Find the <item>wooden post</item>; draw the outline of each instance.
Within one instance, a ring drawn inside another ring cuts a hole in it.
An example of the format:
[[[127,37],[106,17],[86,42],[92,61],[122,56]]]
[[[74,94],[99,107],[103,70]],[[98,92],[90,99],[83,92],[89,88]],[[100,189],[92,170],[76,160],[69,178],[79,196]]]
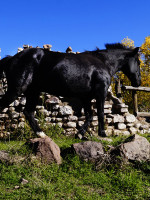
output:
[[[115,84],[115,88],[117,99],[118,97],[121,101],[122,99],[121,92],[121,88],[120,79],[118,79]]]
[[[136,117],[138,114],[138,109],[137,96],[137,92],[136,91],[132,91],[133,103],[133,113]]]

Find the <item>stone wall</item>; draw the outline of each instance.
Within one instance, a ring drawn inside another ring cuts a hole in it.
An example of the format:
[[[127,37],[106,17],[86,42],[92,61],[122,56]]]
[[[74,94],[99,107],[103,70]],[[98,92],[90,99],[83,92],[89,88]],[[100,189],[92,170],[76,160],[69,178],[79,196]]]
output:
[[[119,134],[127,135],[134,134],[137,132],[143,133],[148,132],[150,133],[150,124],[146,123],[145,120],[138,120],[134,115],[130,114],[128,110],[128,106],[126,105],[119,99],[113,95],[111,90],[109,89],[107,98],[105,102],[104,111],[105,116],[106,132],[107,135],[121,135]],[[84,110],[82,110],[82,116],[80,117],[75,116],[71,106],[66,102],[65,102],[63,97],[56,97],[49,94],[43,93],[39,99],[39,104],[36,108],[36,113],[40,113],[44,116],[45,120],[45,125],[49,125],[49,124],[53,125],[57,124],[64,129],[64,134],[69,135],[73,135],[77,132],[77,128],[83,125],[85,118],[84,114]],[[24,128],[25,124],[25,118],[23,112],[25,106],[26,100],[24,96],[21,96],[11,104],[10,104],[8,108],[4,109],[0,116],[0,137],[3,137],[12,134],[15,129],[19,128]],[[97,135],[98,124],[96,104],[95,100],[93,98],[92,103],[92,107],[94,116],[90,126],[88,129],[88,132],[93,135]],[[7,87],[7,82],[5,78],[0,81],[0,95],[4,94]],[[49,48],[50,51],[51,46],[46,46],[43,48]],[[26,46],[24,44],[24,49]]]
[[[75,116],[71,106],[61,97],[60,98],[53,96],[49,94],[43,93],[39,99],[39,105],[36,106],[36,113],[40,113],[45,119],[45,125],[53,125],[57,124],[64,129],[64,135],[73,135],[77,132],[77,128],[83,125],[85,118],[84,114],[84,110],[82,110],[82,116],[80,117]],[[106,133],[108,135],[121,135],[119,134],[128,135],[133,134],[137,132],[143,133],[150,132],[150,128],[149,124],[144,121],[140,121],[133,115],[128,112],[128,106],[121,102],[120,100],[113,96],[109,90],[109,94],[105,102],[104,111],[105,115]],[[8,108],[4,109],[0,116],[0,137],[3,137],[13,133],[17,128],[24,128],[25,124],[25,118],[23,112],[26,102],[25,96],[21,96],[11,104],[10,104]],[[94,116],[88,131],[92,135],[97,135],[98,122],[96,104],[96,102],[93,98],[92,103],[92,107]]]

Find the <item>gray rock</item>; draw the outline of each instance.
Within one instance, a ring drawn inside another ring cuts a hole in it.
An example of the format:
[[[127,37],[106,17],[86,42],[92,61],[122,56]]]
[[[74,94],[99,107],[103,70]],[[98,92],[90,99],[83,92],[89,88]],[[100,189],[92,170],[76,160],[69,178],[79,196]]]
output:
[[[9,162],[10,161],[10,157],[9,153],[8,153],[5,151],[0,151],[0,162]]]
[[[25,122],[20,122],[18,125],[19,128],[24,128],[25,126]]]
[[[18,118],[20,114],[18,112],[14,111],[11,113],[11,117],[14,119]]]
[[[25,97],[21,97],[20,102],[20,104],[24,106],[26,103],[26,98]]]
[[[136,134],[138,131],[136,128],[132,127],[130,127],[129,130],[131,134]]]
[[[121,130],[126,129],[126,125],[123,123],[118,123],[117,126],[119,130]]]
[[[61,164],[62,160],[61,162],[60,149],[56,143],[54,143],[54,142],[51,138],[47,137],[43,138],[38,138],[30,139],[27,143],[31,148],[35,154],[37,158],[41,160],[41,162],[50,164],[51,163],[57,162],[55,163],[60,164]]]
[[[132,136],[131,136],[123,143],[115,148],[110,154],[115,153],[116,157],[117,155],[117,154],[121,156],[124,161],[141,161],[139,162],[146,161],[150,161],[150,144],[146,138],[136,134]]]
[[[23,178],[21,180],[21,184],[24,185],[28,183],[29,181]]]
[[[54,96],[50,96],[50,98],[46,100],[46,102],[44,103],[49,104],[59,104],[60,102],[59,98]]]
[[[130,114],[126,114],[125,119],[126,122],[129,123],[134,123],[136,121],[136,117],[134,115]]]
[[[79,155],[80,158],[86,161],[90,160],[91,161],[92,161],[98,158],[102,155],[104,154],[104,152],[102,144],[98,142],[90,141],[86,141],[88,142],[76,143],[72,145],[74,150],[75,150],[76,154]]]
[[[78,119],[78,117],[76,116],[69,116],[68,119],[70,121],[77,121]]]
[[[67,127],[70,128],[76,128],[76,122],[67,122]]]
[[[63,116],[70,115],[74,114],[73,113],[73,111],[72,108],[70,106],[60,106],[59,114]]]
[[[118,115],[120,114],[115,114],[113,118],[113,123],[116,123],[121,122],[119,123],[124,122],[124,116]]]

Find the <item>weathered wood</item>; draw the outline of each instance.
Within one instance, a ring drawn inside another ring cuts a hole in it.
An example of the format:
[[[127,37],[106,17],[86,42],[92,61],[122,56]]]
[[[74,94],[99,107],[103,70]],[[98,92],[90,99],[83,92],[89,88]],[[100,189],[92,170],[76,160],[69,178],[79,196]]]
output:
[[[140,87],[126,86],[122,86],[122,89],[125,90],[139,91],[150,92],[150,87]]]
[[[150,117],[150,113],[146,112],[139,112],[138,111],[137,116],[142,117]]]
[[[121,86],[122,90],[128,90],[132,91],[133,103],[133,112],[135,116],[148,117],[150,117],[150,113],[146,112],[138,112],[138,108],[137,97],[137,91],[139,91],[150,92],[150,87],[140,87],[126,86],[122,86],[122,88]]]
[[[121,101],[122,99],[121,90],[121,86],[120,79],[118,79],[115,84],[115,88],[117,99],[118,97]]]
[[[137,99],[137,95],[136,91],[132,91],[133,103],[133,113],[136,117],[138,113],[138,106]]]

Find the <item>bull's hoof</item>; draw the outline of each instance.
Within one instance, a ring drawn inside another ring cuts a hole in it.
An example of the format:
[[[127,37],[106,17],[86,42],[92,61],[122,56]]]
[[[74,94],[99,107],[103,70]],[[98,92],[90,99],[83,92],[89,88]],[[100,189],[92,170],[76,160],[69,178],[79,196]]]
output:
[[[77,139],[82,139],[83,138],[82,134],[78,133],[75,135],[76,140]]]
[[[80,133],[78,133],[75,135],[75,139],[86,140],[88,140],[88,138]]]
[[[101,131],[99,134],[100,137],[107,137],[106,133],[104,132],[106,131]]]

